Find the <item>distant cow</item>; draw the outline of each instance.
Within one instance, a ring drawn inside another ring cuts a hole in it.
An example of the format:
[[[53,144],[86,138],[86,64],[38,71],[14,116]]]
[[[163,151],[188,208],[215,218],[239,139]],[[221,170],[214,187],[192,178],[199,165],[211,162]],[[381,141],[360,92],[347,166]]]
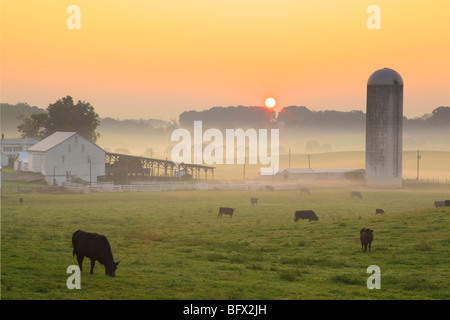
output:
[[[23,198],[19,198],[19,203],[22,204],[23,204]]]
[[[93,274],[94,265],[96,260],[105,266],[105,275],[115,276],[115,271],[120,261],[116,263],[113,258],[110,245],[106,237],[95,233],[90,233],[79,230],[74,233],[72,237],[73,251],[73,255],[77,254],[77,259],[81,272],[82,270],[82,263],[85,256],[91,259],[91,265],[90,274]]]
[[[445,201],[436,201],[435,200],[434,205],[436,208],[442,207],[445,207]]]
[[[444,200],[445,206],[450,206],[450,200],[445,200],[445,202]]]
[[[373,230],[364,228],[363,227],[360,231],[360,237],[362,249],[365,253],[367,250],[367,245],[369,248],[369,253],[371,249],[371,243],[374,237],[373,234]]]
[[[385,213],[383,209],[376,209],[376,214],[384,214]]]
[[[257,205],[258,199],[256,198],[251,197],[251,203],[252,207],[253,205]]]
[[[358,198],[362,199],[362,194],[359,192],[352,191],[351,194],[351,198],[356,197],[360,197]]]
[[[436,208],[441,207],[445,207],[445,201],[435,201],[434,204]]]
[[[235,209],[234,208],[220,207],[219,210],[218,217],[222,217],[223,214],[229,215],[231,219]]]
[[[296,222],[300,219],[308,219],[309,221],[313,220],[314,221],[318,221],[319,219],[313,210],[304,210],[302,211],[296,211],[294,221]]]
[[[311,194],[309,189],[307,188],[301,188],[300,190],[300,194],[301,193]]]

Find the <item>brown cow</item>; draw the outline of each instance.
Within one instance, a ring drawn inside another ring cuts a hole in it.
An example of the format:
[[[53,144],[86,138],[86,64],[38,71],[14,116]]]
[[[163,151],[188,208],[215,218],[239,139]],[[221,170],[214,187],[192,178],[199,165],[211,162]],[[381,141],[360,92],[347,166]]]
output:
[[[351,194],[351,198],[356,197],[360,197],[358,198],[362,199],[362,194],[360,192],[356,191],[352,191]]]
[[[385,213],[383,209],[376,209],[376,215],[379,214],[384,214]]]
[[[256,198],[251,197],[251,203],[252,207],[253,205],[257,205],[258,199]]]
[[[222,217],[223,214],[229,215],[231,219],[235,209],[233,208],[224,207],[220,207],[219,210],[218,217]]]
[[[360,231],[360,237],[362,249],[365,253],[367,250],[367,245],[369,248],[369,253],[371,249],[371,243],[374,237],[373,234],[373,230],[364,228],[363,227]]]
[[[303,210],[301,211],[296,211],[295,214],[294,221],[296,222],[300,219],[308,219],[308,221],[318,221],[319,219],[313,210]]]

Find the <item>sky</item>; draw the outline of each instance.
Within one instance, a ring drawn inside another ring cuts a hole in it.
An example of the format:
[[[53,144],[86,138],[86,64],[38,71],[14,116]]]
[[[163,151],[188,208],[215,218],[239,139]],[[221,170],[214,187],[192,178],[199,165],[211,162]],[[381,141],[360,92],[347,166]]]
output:
[[[217,106],[262,106],[267,96],[277,99],[276,111],[291,105],[305,106],[312,110],[365,110],[367,80],[374,71],[386,67],[396,70],[404,79],[404,115],[410,118],[429,113],[436,107],[450,105],[450,0],[415,1],[411,0],[352,0],[129,0],[125,1],[97,0],[2,0],[0,10],[0,59],[1,103],[23,102],[43,108],[65,96],[91,103],[100,117],[176,120],[182,111],[202,110]],[[76,4],[80,10],[80,29],[68,29],[67,21],[75,21],[67,8]],[[373,21],[373,12],[366,9],[375,4],[380,10],[380,29],[368,29],[367,20]]]

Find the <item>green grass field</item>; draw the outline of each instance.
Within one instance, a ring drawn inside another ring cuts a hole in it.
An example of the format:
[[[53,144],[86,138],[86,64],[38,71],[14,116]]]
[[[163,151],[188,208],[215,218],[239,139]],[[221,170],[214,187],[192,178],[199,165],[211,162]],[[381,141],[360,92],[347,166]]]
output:
[[[364,199],[350,199],[350,189],[312,189],[312,195],[300,195],[298,191],[189,191],[148,193],[58,194],[49,195],[25,194],[23,206],[18,204],[19,195],[12,191],[2,192],[1,213],[1,299],[10,299],[262,299],[284,300],[301,299],[448,299],[450,266],[450,208],[433,208],[433,201],[450,198],[450,191],[448,187],[415,188],[386,191],[361,189]],[[78,229],[103,234],[108,237],[116,261],[121,260],[115,278],[105,276],[103,266],[97,262],[93,275],[89,274],[89,259],[85,259],[81,280],[81,290],[67,290],[67,267],[78,263],[72,255],[71,236]],[[381,290],[368,290],[366,268],[375,264],[381,268]],[[375,229],[371,252],[363,253],[359,242],[359,231],[363,226]],[[321,219],[317,222],[294,221],[294,210],[313,209]],[[218,206],[236,207],[234,218],[217,218]],[[249,199],[252,195],[259,198],[258,207],[252,207]],[[375,217],[375,208],[383,208],[387,214]]]

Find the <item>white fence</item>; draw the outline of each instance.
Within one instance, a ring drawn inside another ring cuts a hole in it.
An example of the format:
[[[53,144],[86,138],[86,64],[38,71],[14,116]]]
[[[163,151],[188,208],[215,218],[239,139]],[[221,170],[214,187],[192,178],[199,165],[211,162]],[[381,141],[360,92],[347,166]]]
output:
[[[298,189],[298,184],[280,184],[258,183],[215,183],[193,182],[170,182],[138,183],[137,182],[131,185],[117,185],[106,183],[93,183],[92,186],[72,183],[70,184],[65,182],[64,187],[66,191],[77,193],[104,192],[157,192],[168,191],[191,190],[200,190],[204,191],[211,190],[247,190],[251,191],[258,190],[266,190],[270,191],[275,190],[294,190]]]

